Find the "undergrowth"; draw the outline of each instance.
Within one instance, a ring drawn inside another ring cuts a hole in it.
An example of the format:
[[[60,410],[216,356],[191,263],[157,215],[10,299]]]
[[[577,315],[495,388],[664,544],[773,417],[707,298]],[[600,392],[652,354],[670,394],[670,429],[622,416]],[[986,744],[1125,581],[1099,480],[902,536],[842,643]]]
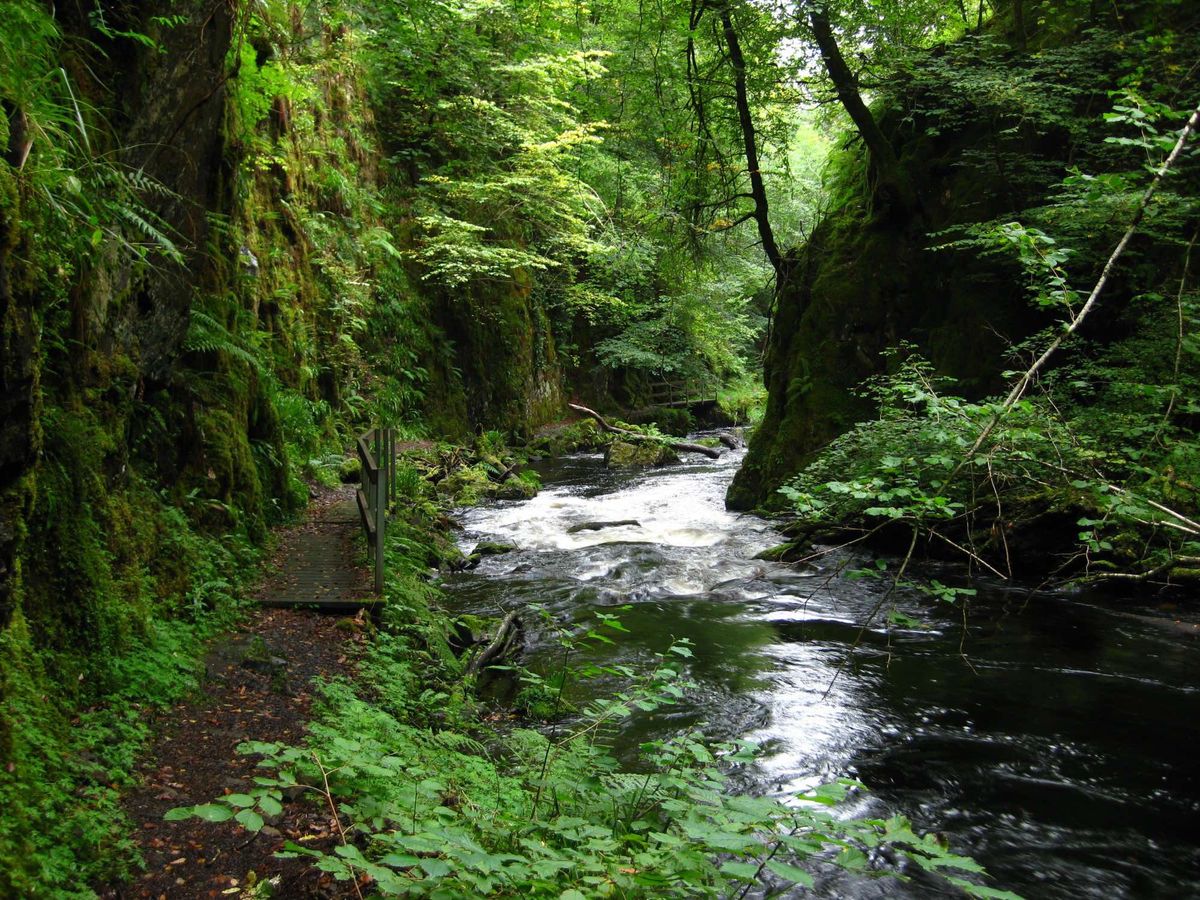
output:
[[[976,569],[1005,578],[1032,572],[1056,583],[1135,580],[1166,584],[1194,581],[1200,556],[1200,528],[1195,521],[1198,496],[1193,473],[1196,445],[1190,430],[1172,421],[1179,413],[1178,388],[1152,388],[1156,356],[1144,357],[1141,337],[1135,345],[1120,345],[1094,361],[1054,374],[1042,394],[1021,400],[998,417],[1001,401],[970,402],[953,394],[950,380],[936,377],[929,362],[902,349],[896,374],[872,380],[863,390],[880,405],[878,418],[858,425],[833,442],[781,490],[801,519],[789,529],[810,539],[871,540],[911,532],[937,554],[960,558]],[[1077,403],[1077,397],[1105,393],[1105,428],[1095,428],[1096,406]]]
[[[91,897],[93,885],[127,880],[138,871],[138,855],[131,836],[133,828],[120,805],[121,792],[135,784],[137,763],[151,735],[153,719],[198,686],[203,671],[202,652],[205,640],[230,626],[238,614],[237,592],[256,555],[244,544],[200,536],[185,529],[176,535],[176,549],[195,565],[190,587],[183,598],[184,617],[172,620],[152,619],[137,637],[106,659],[105,686],[78,685],[85,702],[80,706],[37,693],[41,679],[56,668],[53,654],[40,654],[35,672],[12,663],[13,653],[28,653],[28,631],[22,621],[0,633],[0,713],[10,729],[11,751],[7,768],[0,772],[0,846],[5,864],[0,874],[0,895],[9,896]]]
[[[554,724],[545,730],[483,720],[468,662],[451,651],[453,623],[438,607],[439,590],[425,578],[429,561],[440,553],[435,529],[439,506],[430,483],[411,477],[402,479],[412,494],[401,498],[391,532],[386,606],[380,633],[352,679],[337,679],[322,685],[317,715],[304,746],[247,742],[240,751],[258,756],[261,773],[252,789],[168,812],[168,819],[200,818],[257,831],[296,793],[333,814],[337,844],[331,851],[316,849],[302,837],[285,845],[284,856],[303,857],[362,896],[459,897],[741,897],[756,887],[814,883],[803,862],[816,856],[870,876],[884,846],[907,858],[913,866],[977,896],[1012,897],[974,882],[983,871],[971,860],[953,855],[935,836],[918,836],[905,819],[847,820],[836,805],[857,783],[834,784],[802,797],[780,799],[739,795],[729,790],[729,778],[736,769],[754,764],[754,746],[744,742],[715,743],[698,730],[642,745],[636,765],[622,766],[609,746],[614,725],[635,711],[671,706],[691,689],[677,662],[693,653],[687,641],[667,642],[646,670],[576,664],[584,645],[618,640],[625,629],[616,615],[602,614],[584,634],[560,631],[561,667],[550,673],[518,673]],[[622,679],[625,687],[564,716],[566,683],[599,676]],[[486,437],[482,448],[497,453],[496,436]]]

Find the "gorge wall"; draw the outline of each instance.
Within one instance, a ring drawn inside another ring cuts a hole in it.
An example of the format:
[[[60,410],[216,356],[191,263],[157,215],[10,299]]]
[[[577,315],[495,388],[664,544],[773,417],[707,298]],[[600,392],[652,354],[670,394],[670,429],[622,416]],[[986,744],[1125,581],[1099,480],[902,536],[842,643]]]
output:
[[[559,415],[562,390],[551,337],[528,280],[515,279],[468,304],[424,287],[402,254],[405,210],[386,204],[386,152],[376,135],[355,33],[322,5],[289,5],[283,18],[261,19],[252,5],[213,0],[163,0],[147,3],[62,4],[54,16],[38,4],[22,6],[18,47],[33,92],[4,106],[0,122],[0,494],[0,796],[5,867],[0,894],[23,895],[59,877],[44,867],[126,857],[95,852],[96,830],[115,829],[103,802],[79,803],[56,786],[91,777],[100,797],[111,780],[103,765],[74,757],[70,737],[76,711],[131,682],[127,653],[159,642],[162,622],[202,620],[273,525],[308,502],[300,475],[310,459],[373,422],[424,423],[442,435],[467,435],[481,427],[526,432]],[[101,869],[71,876],[95,881],[115,874]]]
[[[1083,230],[1096,208],[1084,209],[1075,223],[1050,209],[1071,172],[1100,173],[1140,164],[1110,139],[1122,133],[1101,118],[1120,90],[1140,91],[1148,81],[1140,29],[1178,36],[1180,60],[1195,30],[1195,14],[1175,5],[1125,3],[1117,13],[1082,4],[1036,4],[1038,16],[1024,16],[1026,35],[1016,41],[1010,5],[984,31],[928,53],[922,61],[892,75],[874,108],[918,197],[913,208],[900,213],[875,203],[870,161],[853,137],[831,158],[829,208],[807,243],[790,255],[790,276],[780,287],[765,356],[766,413],[727,499],[730,508],[778,507],[783,501],[774,491],[829,441],[872,413],[872,405],[854,390],[868,378],[890,371],[886,351],[908,343],[933,362],[939,373],[957,380],[956,390],[974,399],[1000,388],[1003,373],[1028,354],[1009,352],[1054,319],[1028,302],[1030,279],[1000,241],[988,246],[974,225],[1020,220],[1066,236],[1074,252],[1068,267],[1081,284],[1096,275],[1130,214],[1123,209]],[[1110,286],[1105,306],[1116,310],[1151,281],[1127,270]],[[1149,237],[1135,245],[1135,254],[1153,254]]]

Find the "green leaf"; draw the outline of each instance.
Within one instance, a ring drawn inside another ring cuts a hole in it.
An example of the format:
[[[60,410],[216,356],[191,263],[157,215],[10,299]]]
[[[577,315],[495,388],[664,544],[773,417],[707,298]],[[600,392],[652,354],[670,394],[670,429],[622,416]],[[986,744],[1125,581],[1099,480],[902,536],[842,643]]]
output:
[[[232,819],[234,815],[233,811],[228,806],[211,803],[207,804],[198,805],[192,808],[192,814],[197,817],[205,821],[214,822],[223,822]]]
[[[759,866],[755,863],[751,863],[735,861],[727,861],[721,867],[721,871],[739,880],[752,883],[757,879],[759,872]]]
[[[258,806],[264,815],[269,816],[281,815],[283,808],[279,800],[272,796],[268,795],[264,795],[258,799]]]
[[[410,868],[419,864],[420,859],[414,855],[390,853],[385,855],[379,860],[380,864],[394,868]]]
[[[865,854],[857,848],[853,847],[847,847],[838,854],[836,860],[837,864],[847,869],[854,870],[865,868],[869,862]]]
[[[811,888],[814,883],[813,877],[807,872],[797,867],[774,860],[768,860],[765,867],[782,878]]]
[[[1025,900],[1022,896],[1013,892],[982,885],[978,885],[963,879],[948,876],[946,880],[963,890],[968,895],[974,897],[987,898],[987,900]]]
[[[342,844],[334,847],[334,853],[338,856],[355,863],[364,863],[367,861],[358,847],[352,844]]]
[[[421,858],[419,862],[420,868],[425,871],[428,876],[434,878],[440,878],[450,874],[452,870],[451,866],[444,860],[437,858]]]
[[[251,809],[242,809],[235,816],[236,821],[249,831],[257,832],[263,828],[264,821],[261,815]]]

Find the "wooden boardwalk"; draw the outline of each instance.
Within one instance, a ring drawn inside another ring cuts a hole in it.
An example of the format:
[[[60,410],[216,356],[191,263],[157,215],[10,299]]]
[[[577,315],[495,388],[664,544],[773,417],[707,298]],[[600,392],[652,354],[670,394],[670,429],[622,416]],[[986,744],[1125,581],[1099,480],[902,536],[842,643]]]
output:
[[[344,486],[324,493],[314,500],[305,521],[283,531],[276,549],[270,573],[259,586],[256,597],[261,606],[285,608],[305,608],[333,612],[354,612],[362,608],[373,608],[383,601],[373,593],[353,486]]]

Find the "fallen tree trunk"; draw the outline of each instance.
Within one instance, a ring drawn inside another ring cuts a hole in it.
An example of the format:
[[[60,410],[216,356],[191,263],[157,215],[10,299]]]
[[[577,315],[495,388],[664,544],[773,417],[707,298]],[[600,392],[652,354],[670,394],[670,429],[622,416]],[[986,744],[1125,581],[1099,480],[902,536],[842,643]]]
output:
[[[720,457],[721,451],[711,447],[665,438],[652,437],[638,432],[611,425],[598,413],[586,407],[568,402],[568,408],[593,418],[597,422],[602,430],[609,433],[618,434],[631,441],[644,442],[663,443],[675,450],[686,452],[700,453],[715,460]]]

